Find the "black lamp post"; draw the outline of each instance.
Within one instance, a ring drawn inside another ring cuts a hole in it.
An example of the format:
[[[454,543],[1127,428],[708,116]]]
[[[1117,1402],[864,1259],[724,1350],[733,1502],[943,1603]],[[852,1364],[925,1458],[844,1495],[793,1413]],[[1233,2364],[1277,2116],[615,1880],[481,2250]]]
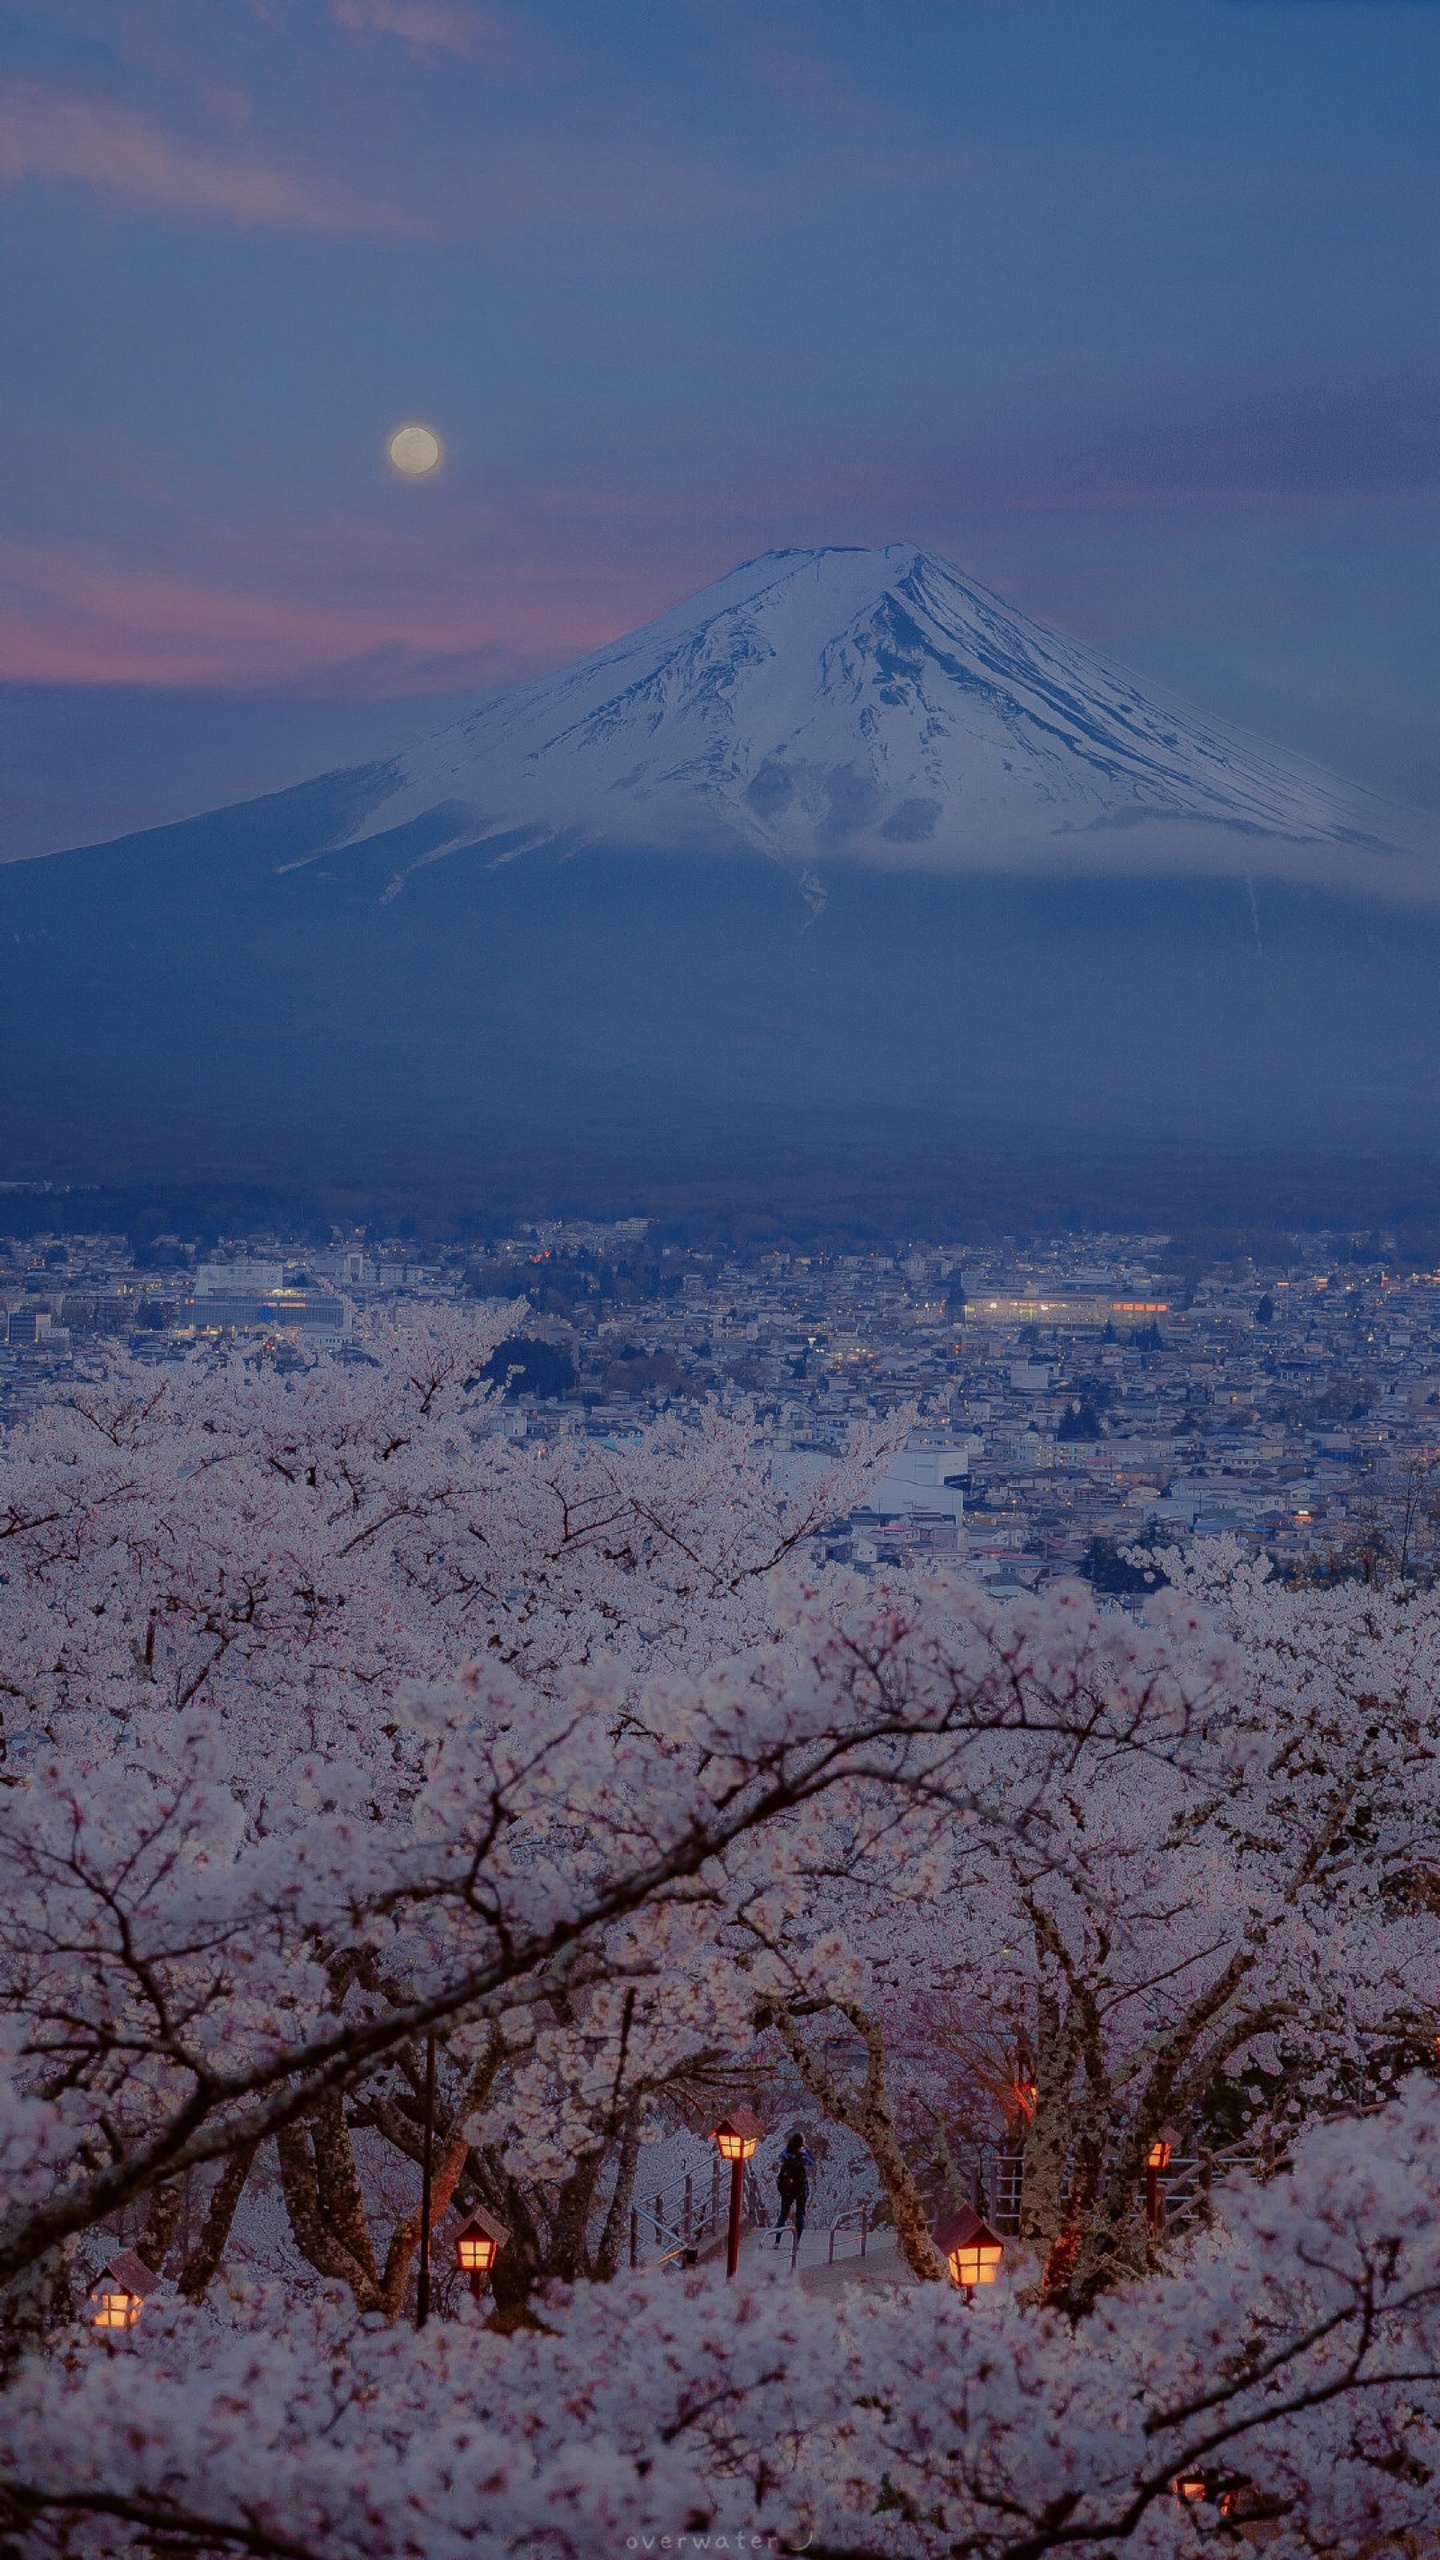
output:
[[[423,2128],[420,2256],[417,2277],[416,2328],[421,2329],[427,2324],[430,2308],[430,2254],[432,2207],[433,2152],[436,2082],[435,2036],[432,2029],[427,2035]]]

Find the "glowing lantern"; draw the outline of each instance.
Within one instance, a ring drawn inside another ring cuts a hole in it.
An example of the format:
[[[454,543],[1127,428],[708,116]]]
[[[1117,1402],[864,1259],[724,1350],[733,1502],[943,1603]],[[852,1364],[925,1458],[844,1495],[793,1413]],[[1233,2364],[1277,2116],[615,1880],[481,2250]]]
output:
[[[953,2279],[968,2295],[977,2286],[995,2282],[1003,2259],[1003,2244],[976,2212],[967,2207],[939,2221],[933,2234],[935,2244],[945,2258]]]
[[[1145,2156],[1145,2204],[1146,2218],[1152,2234],[1158,2233],[1163,2223],[1163,2196],[1160,2183],[1161,2176],[1170,2166],[1178,2136],[1172,2126],[1163,2127],[1150,2141]]]
[[[128,2330],[137,2324],[143,2305],[142,2297],[125,2290],[102,2290],[95,2298],[97,2304],[93,2323],[97,2328]]]
[[[736,2108],[715,2130],[713,2137],[722,2158],[733,2164],[747,2162],[753,2155],[764,2132],[763,2125],[750,2109],[742,2106]]]
[[[730,2165],[731,2180],[727,2246],[727,2279],[734,2277],[738,2263],[745,2165],[754,2154],[765,2129],[759,2118],[748,2107],[738,2106],[715,2129],[713,2137],[720,2155]]]
[[[478,2302],[497,2258],[509,2235],[505,2227],[482,2209],[477,2209],[457,2234],[455,2240],[456,2263],[460,2271],[468,2277],[473,2296]]]
[[[138,2323],[146,2296],[159,2285],[160,2278],[134,2251],[123,2250],[100,2271],[90,2295],[93,2325],[103,2330],[129,2330]]]
[[[1181,2501],[1187,2503],[1205,2502],[1208,2493],[1205,2479],[1194,2474],[1176,2477],[1172,2484],[1173,2494]]]

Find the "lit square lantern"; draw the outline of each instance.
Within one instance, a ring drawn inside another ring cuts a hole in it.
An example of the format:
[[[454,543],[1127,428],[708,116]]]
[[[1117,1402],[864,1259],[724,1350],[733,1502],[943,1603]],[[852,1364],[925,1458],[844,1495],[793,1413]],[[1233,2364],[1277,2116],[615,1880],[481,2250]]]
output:
[[[715,2129],[714,2138],[721,2157],[732,2164],[748,2161],[753,2155],[766,2130],[759,2118],[747,2107],[739,2106]]]
[[[133,2250],[122,2250],[100,2271],[89,2294],[92,2324],[103,2330],[130,2330],[137,2324],[146,2298],[159,2284],[160,2278]]]
[[[478,2297],[500,2251],[509,2236],[505,2227],[482,2209],[477,2208],[455,2237],[456,2262],[460,2271],[470,2279],[472,2290]]]
[[[720,2155],[730,2168],[730,2194],[726,2254],[727,2280],[732,2279],[737,2271],[740,2246],[745,2165],[753,2156],[766,2130],[761,2121],[747,2106],[737,2106],[714,2130],[713,2137]]]
[[[99,2329],[128,2330],[137,2324],[143,2305],[143,2298],[124,2289],[114,2290],[106,2289],[92,2297],[96,2305],[93,2316],[93,2324]]]
[[[967,2292],[996,2281],[1003,2258],[1003,2243],[973,2209],[967,2207],[940,2220],[933,2233],[934,2243],[946,2260],[954,2282]]]

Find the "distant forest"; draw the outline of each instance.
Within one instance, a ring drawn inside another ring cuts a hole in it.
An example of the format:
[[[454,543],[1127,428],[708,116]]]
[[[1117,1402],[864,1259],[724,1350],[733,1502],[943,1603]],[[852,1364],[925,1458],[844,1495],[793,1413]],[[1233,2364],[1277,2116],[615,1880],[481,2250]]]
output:
[[[336,1227],[438,1246],[472,1246],[538,1219],[648,1217],[653,1241],[699,1246],[865,1249],[923,1236],[979,1250],[1054,1234],[1163,1232],[1172,1238],[1170,1260],[1200,1270],[1236,1254],[1278,1268],[1305,1234],[1351,1235],[1361,1260],[1379,1255],[1423,1269],[1440,1266],[1440,1168],[1429,1162],[1314,1160],[1294,1151],[1241,1154],[1142,1146],[1135,1140],[1042,1147],[1015,1140],[936,1150],[922,1163],[856,1149],[789,1164],[737,1164],[733,1171],[679,1170],[645,1184],[618,1169],[514,1163],[445,1175],[426,1165],[409,1188],[397,1179],[376,1185],[208,1179],[0,1185],[0,1238],[110,1232],[142,1250],[164,1237],[205,1246],[221,1238],[265,1233],[298,1246],[327,1242]]]

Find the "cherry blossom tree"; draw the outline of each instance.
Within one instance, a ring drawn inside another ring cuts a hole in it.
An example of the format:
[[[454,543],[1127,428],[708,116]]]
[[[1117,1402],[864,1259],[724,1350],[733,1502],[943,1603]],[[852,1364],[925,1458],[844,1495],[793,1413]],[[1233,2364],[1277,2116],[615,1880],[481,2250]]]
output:
[[[465,2312],[422,2333],[359,2319],[343,2295],[297,2308],[261,2287],[206,2311],[163,2311],[126,2337],[75,2336],[56,2356],[29,2360],[6,2394],[0,2450],[0,2517],[28,2551],[62,2549],[79,2518],[97,2556],[173,2543],[282,2560],[383,2560],[539,2551],[566,2560],[616,2551],[820,2552],[832,2560],[1041,2560],[1046,2552],[1129,2549],[1179,2560],[1264,2521],[1266,2548],[1290,2555],[1422,2548],[1433,2527],[1433,2471],[1440,2454],[1440,2101],[1425,2087],[1377,2118],[1313,2129],[1298,2141],[1290,2175],[1228,2192],[1220,2224],[1183,2267],[1109,2297],[1084,2321],[1026,2309],[1004,2282],[970,2302],[942,2287],[815,2302],[769,2273],[737,2291],[704,2274],[560,2290],[541,2328],[497,2336]]]
[[[612,1720],[657,1670],[697,1669],[756,1640],[768,1626],[767,1576],[855,1493],[870,1451],[862,1445],[799,1501],[776,1489],[743,1416],[659,1426],[618,1452],[587,1442],[515,1443],[495,1432],[485,1360],[514,1311],[501,1307],[386,1339],[378,1366],[317,1363],[303,1374],[219,1358],[164,1379],[122,1358],[46,1407],[7,1440],[0,1479],[7,1776],[104,1799],[114,1821],[78,1888],[101,1899],[112,1867],[138,1878],[149,1854],[168,1882],[177,1828],[199,1837],[199,1803],[280,1865],[301,1816],[348,1840],[359,1825],[406,1827],[425,1777],[426,1750],[396,1712],[405,1683],[440,1676],[468,1655],[505,1669],[539,1702],[555,1697],[572,1669],[603,1660]],[[403,2286],[416,2234],[377,2246],[367,2234],[346,2106],[328,2078],[284,2136],[285,2189],[301,2251],[325,2274],[348,2270],[364,2299],[394,2303]],[[309,2040],[347,2050],[358,2000],[404,2011],[412,1989],[405,1966],[349,1947],[347,1911],[276,1939],[274,1967],[285,1979],[298,1943],[320,1952]],[[687,2064],[638,2055],[654,1996],[634,1993],[626,2064],[578,2175],[590,2188],[614,2146],[626,2153],[648,2094]],[[213,2276],[255,2144],[236,2139],[182,2282],[193,2293]],[[372,2130],[413,2154],[415,2049],[402,2044],[366,2104]],[[178,2228],[182,2192],[174,2175],[155,2193],[144,2244],[161,2261]],[[536,2251],[537,2270],[575,2264],[575,2198],[555,2210],[557,2246]],[[504,2030],[501,2073],[509,2087],[535,2039],[528,2011]],[[546,2065],[555,2090],[560,2007],[587,1995],[551,1974]],[[478,2101],[468,2063],[456,2093],[467,2121]],[[234,1927],[243,1938],[254,1916],[242,1892]],[[392,1844],[374,1836],[367,1852],[383,1868]],[[85,1807],[87,1859],[97,1813]]]
[[[0,2004],[24,2026],[27,2094],[46,2094],[70,2173],[0,2238],[0,2275],[20,2272],[36,2252],[195,2168],[281,2137],[298,2238],[327,2273],[325,2222],[378,2302],[395,2304],[396,2264],[361,2246],[355,2179],[337,2099],[446,2018],[507,2045],[508,2082],[488,2096],[513,2152],[525,2138],[554,2154],[561,2090],[608,2089],[619,2107],[733,2046],[740,1977],[724,1935],[738,1902],[808,1892],[811,1832],[824,1804],[907,1791],[931,1836],[977,1802],[968,1767],[994,1792],[974,1745],[997,1726],[1027,1719],[1060,1741],[1095,1704],[1082,1685],[1019,1699],[1007,1657],[949,1620],[940,1629],[848,1585],[849,1603],[806,1583],[769,1596],[770,1634],[697,1679],[662,1671],[645,1683],[614,1653],[560,1679],[495,1660],[400,1704],[380,1696],[373,1758],[357,1749],[359,1708],[335,1713],[326,1750],[313,1745],[314,1708],[286,1727],[281,1645],[266,1647],[257,1677],[182,1698],[143,1677],[102,1714],[55,1706],[67,1743],[47,1746],[0,1810],[0,1849],[14,1890],[0,1921]],[[617,2041],[630,2050],[618,2085],[611,2060]]]
[[[262,1361],[192,1361],[165,1376],[122,1358],[55,1399],[7,1436],[0,1474],[0,1549],[7,1641],[0,1682],[8,1760],[151,1706],[179,1710],[202,1700],[232,1712],[258,1767],[303,1745],[328,1753],[360,1747],[373,1765],[395,1689],[482,1656],[505,1663],[542,1690],[597,1656],[624,1656],[635,1672],[702,1668],[751,1642],[766,1628],[766,1578],[854,1498],[883,1435],[870,1434],[801,1496],[777,1488],[747,1420],[709,1408],[698,1422],[661,1421],[619,1451],[585,1438],[516,1442],[496,1431],[484,1363],[514,1310],[500,1307],[383,1338],[375,1367],[322,1360],[298,1376]]]
[[[1142,2208],[1146,2152],[1174,2118],[1216,2142],[1244,2127],[1279,2141],[1302,2115],[1384,2088],[1386,2074],[1434,2051],[1436,1926],[1432,1844],[1440,1833],[1440,1723],[1433,1700],[1437,1625],[1430,1603],[1376,1613],[1354,1595],[1280,1594],[1253,1580],[1233,1600],[1225,1650],[1189,1597],[1155,1604],[1148,1640],[1199,1708],[1179,1734],[1164,1682],[1144,1686],[1140,1638],[1089,1639],[1090,1678],[1115,1677],[1119,1649],[1142,1714],[1127,1723],[1121,1751],[1101,1721],[1060,1758],[1032,1731],[996,1732],[985,1748],[992,1786],[1025,1816],[971,1827],[951,1891],[918,1895],[906,1874],[904,1825],[846,1852],[768,1945],[789,1986],[759,2011],[817,2103],[869,2143],[914,2272],[938,2274],[919,2164],[956,2180],[951,2132],[986,2130],[1023,2159],[1022,2237],[1040,2256],[1044,2294],[1082,2310],[1152,2254]],[[1008,1621],[1016,1679],[1034,1697],[1055,1678],[1046,1611],[1020,1609]],[[984,1618],[989,1603],[935,1586],[921,1607]],[[850,1956],[848,1983],[837,1984],[829,1950],[838,1933]],[[848,2067],[833,2058],[837,2027],[854,2055]]]
[[[107,2553],[170,2542],[307,2559],[707,2546],[1020,2560],[1071,2544],[1182,2553],[1206,2519],[1266,2517],[1282,2552],[1347,2548],[1419,2528],[1436,2418],[1440,2110],[1432,2087],[1359,2115],[1435,2034],[1436,1605],[1420,1595],[1281,1594],[1231,1561],[1176,1573],[1143,1622],[1076,1589],[1002,1607],[952,1573],[892,1585],[815,1568],[806,1543],[854,1477],[787,1506],[743,1423],[667,1426],[624,1452],[511,1444],[492,1433],[480,1369],[507,1312],[399,1341],[385,1370],[198,1369],[159,1386],[122,1365],[11,1437],[0,1470],[8,1757],[0,1797],[0,2276],[10,2365],[0,2400],[0,2511],[13,2542]],[[775,2056],[868,2144],[919,2288],[820,2304],[781,2284],[621,2276],[619,2239],[641,2130]],[[1023,2071],[1026,2226],[1007,2281],[969,2305],[942,2279],[914,2130],[964,2103],[998,2123]],[[1157,2251],[1138,2209],[1148,2134],[1177,2111],[1200,2123],[1250,2072],[1276,2127],[1276,2175],[1222,2195],[1214,2219]],[[441,2048],[435,2212],[483,2201],[511,2226],[503,2315],[487,2330],[465,2304],[417,2338],[400,2318],[421,2237],[415,2185],[425,2040]],[[184,2175],[208,2181],[203,2228],[132,2336],[98,2337],[65,2298],[72,2243],[140,2210],[155,2257],[172,2249]],[[291,2237],[312,2281],[243,2283],[225,2263],[230,2217],[256,2159],[275,2161]]]

